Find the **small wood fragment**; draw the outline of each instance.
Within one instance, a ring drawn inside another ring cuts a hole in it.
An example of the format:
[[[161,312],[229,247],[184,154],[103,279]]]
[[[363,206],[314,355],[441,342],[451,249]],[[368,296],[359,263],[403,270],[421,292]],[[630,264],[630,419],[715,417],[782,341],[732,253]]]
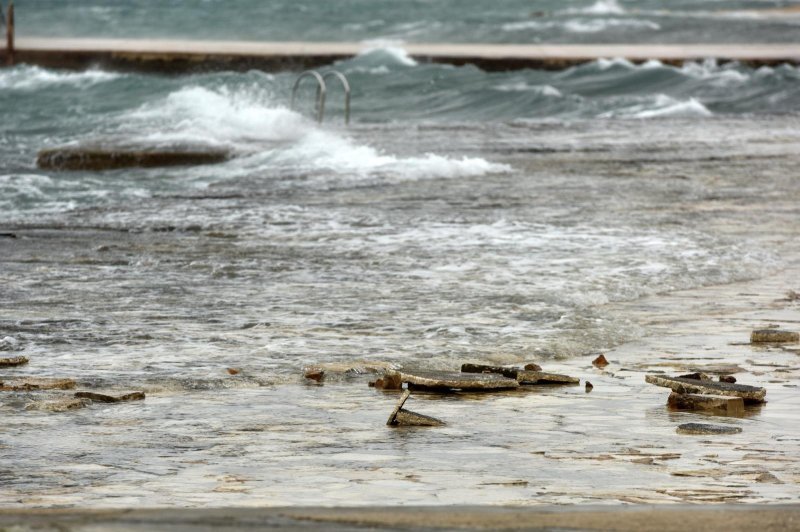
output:
[[[595,367],[602,368],[606,367],[609,363],[603,354],[600,354],[597,358],[592,361],[592,363]]]
[[[230,367],[232,368],[227,368],[227,372],[231,375],[237,375],[241,373],[241,370],[238,368],[234,368]]]
[[[741,433],[742,429],[738,427],[719,425],[714,425],[698,423],[688,423],[677,426],[676,433],[687,435],[727,435]]]
[[[21,356],[15,357],[0,358],[0,367],[10,367],[22,365],[26,364],[30,361],[27,357]]]
[[[762,329],[752,331],[750,339],[751,343],[791,343],[800,342],[800,333],[775,329]]]
[[[765,401],[766,389],[758,387],[736,384],[722,383],[710,381],[701,381],[689,379],[668,377],[657,375],[645,375],[646,382],[659,386],[669,388],[678,393],[692,393],[708,395],[720,395],[736,397],[741,397],[745,403],[761,403]]]
[[[695,394],[683,394],[672,392],[668,399],[668,407],[679,410],[704,411],[733,416],[740,416],[744,415],[744,400],[740,397],[735,397]]]

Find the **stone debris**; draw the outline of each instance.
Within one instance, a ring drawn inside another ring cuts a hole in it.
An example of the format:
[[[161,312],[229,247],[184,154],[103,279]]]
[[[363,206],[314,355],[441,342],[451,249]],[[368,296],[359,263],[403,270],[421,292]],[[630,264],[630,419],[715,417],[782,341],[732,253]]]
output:
[[[495,374],[474,374],[444,371],[416,370],[403,370],[401,371],[391,371],[386,374],[390,378],[398,377],[402,383],[407,383],[410,389],[421,389],[435,391],[451,391],[455,390],[472,391],[478,391],[512,389],[519,387],[518,381]]]
[[[589,393],[593,390],[593,386],[591,382],[587,381],[585,383],[585,393]]]
[[[402,390],[402,382],[398,373],[390,373],[383,376],[383,377],[369,383],[369,387],[375,387],[376,389],[391,390]]]
[[[606,367],[609,363],[603,354],[600,354],[597,358],[592,361],[592,363],[595,367],[602,368]]]
[[[524,370],[531,371],[542,371],[542,367],[539,365],[535,363],[529,363],[524,366]]]
[[[230,158],[231,154],[226,150],[203,148],[178,148],[170,149],[166,148],[92,147],[64,147],[41,150],[38,154],[36,162],[38,168],[53,170],[91,170],[98,171],[123,168],[140,167],[158,167],[213,164],[224,162]]]
[[[565,375],[536,371],[526,371],[520,370],[517,375],[517,381],[521,384],[525,385],[558,384],[579,384],[581,379]]]
[[[0,386],[0,391],[28,391],[43,390],[60,389],[64,390],[74,388],[76,384],[74,380],[70,379],[40,378],[32,378],[17,378],[3,382]]]
[[[520,370],[516,367],[498,366],[464,363],[461,367],[461,373],[471,373],[498,374],[511,379],[517,379],[517,375]]]
[[[232,368],[227,368],[227,370],[228,374],[233,375],[237,375],[241,373],[241,369],[237,368],[234,368],[230,367]]]
[[[762,329],[752,331],[750,339],[751,343],[791,343],[800,342],[800,333],[775,329]]]
[[[565,375],[544,372],[536,370],[522,370],[517,368],[501,366],[494,366],[475,364],[463,364],[461,368],[462,373],[498,374],[510,379],[514,379],[520,384],[524,385],[547,384],[577,384],[581,381],[576,378]]]
[[[669,397],[667,403],[669,407],[679,410],[705,411],[733,416],[740,416],[744,415],[744,400],[740,397],[732,397],[712,395],[692,394],[683,394],[672,392]]]
[[[63,412],[80,409],[85,407],[91,402],[87,400],[72,398],[61,399],[48,401],[36,401],[26,405],[25,409],[28,410],[46,411],[53,412]]]
[[[714,380],[708,374],[700,372],[691,373],[679,376],[680,378],[703,381],[709,381]]]
[[[403,394],[389,417],[387,421],[387,425],[392,426],[441,426],[446,424],[444,422],[435,418],[413,412],[403,409],[403,406],[410,395],[410,391],[406,390]]]
[[[12,357],[0,358],[0,367],[9,367],[23,365],[29,363],[29,358],[22,356],[18,356],[16,357]]]
[[[719,382],[730,383],[732,384],[737,382],[737,380],[734,376],[728,375],[720,375],[719,378]]]
[[[645,375],[646,382],[659,386],[669,388],[675,392],[685,394],[687,393],[709,395],[718,395],[734,397],[741,397],[745,403],[761,403],[765,401],[766,389],[759,387],[710,381],[701,381],[677,377],[677,378],[668,377],[657,375]]]
[[[324,379],[325,375],[325,371],[321,369],[315,368],[308,368],[304,370],[304,377],[313,381],[320,382]]]
[[[686,423],[678,426],[676,430],[677,434],[694,435],[724,435],[737,434],[742,432],[742,428],[738,427],[697,423]]]
[[[144,392],[134,392],[118,396],[112,396],[110,395],[92,392],[77,392],[73,395],[76,398],[89,400],[94,402],[113,403],[133,401],[140,400],[144,400],[146,396]]]

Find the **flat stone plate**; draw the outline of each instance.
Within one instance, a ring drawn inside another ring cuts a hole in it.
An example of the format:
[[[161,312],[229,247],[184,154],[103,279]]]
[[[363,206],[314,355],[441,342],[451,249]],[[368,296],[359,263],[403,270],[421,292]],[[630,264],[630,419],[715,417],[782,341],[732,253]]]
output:
[[[490,390],[511,389],[519,387],[519,383],[514,379],[507,378],[496,374],[467,374],[458,372],[421,370],[403,370],[398,372],[402,382],[424,387],[469,390]]]

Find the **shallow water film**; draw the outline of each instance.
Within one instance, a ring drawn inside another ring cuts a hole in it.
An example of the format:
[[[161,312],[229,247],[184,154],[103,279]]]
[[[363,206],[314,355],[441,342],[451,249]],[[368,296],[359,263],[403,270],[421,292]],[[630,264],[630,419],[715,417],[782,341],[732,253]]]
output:
[[[757,68],[708,60],[676,66],[605,59],[561,71],[485,72],[477,68],[417,63],[402,50],[402,41],[536,42],[648,42],[657,29],[665,42],[680,42],[700,24],[710,41],[786,42],[797,21],[776,2],[673,2],[668,12],[660,2],[545,2],[533,13],[529,2],[484,3],[409,2],[396,13],[384,2],[336,2],[350,26],[325,22],[333,2],[239,2],[264,18],[222,24],[191,16],[212,2],[169,1],[144,10],[141,2],[84,1],[74,12],[58,1],[18,2],[21,34],[377,41],[361,54],[335,65],[353,84],[353,123],[345,128],[340,93],[332,89],[323,126],[311,119],[313,90],[305,85],[293,111],[288,100],[297,73],[232,72],[163,76],[93,70],[74,72],[19,65],[0,71],[0,359],[26,357],[27,364],[0,366],[0,507],[257,506],[320,505],[796,502],[800,493],[799,344],[749,344],[753,329],[799,330],[800,71],[792,65]],[[405,407],[445,422],[439,427],[386,427],[400,393],[368,386],[390,369],[458,370],[462,363],[531,364],[581,379],[578,386],[533,386],[499,393],[413,393]],[[66,146],[220,151],[230,157],[220,164],[94,171],[43,170],[34,163],[40,149]],[[733,417],[667,409],[669,390],[645,383],[645,375],[682,375],[693,371],[767,389],[767,401]],[[677,427],[689,423],[713,423],[736,433],[681,434]],[[41,390],[29,379],[73,379],[75,388]],[[116,395],[144,391],[146,399],[107,403],[86,393]],[[306,367],[325,378],[304,378]],[[609,365],[591,364],[602,353]]]

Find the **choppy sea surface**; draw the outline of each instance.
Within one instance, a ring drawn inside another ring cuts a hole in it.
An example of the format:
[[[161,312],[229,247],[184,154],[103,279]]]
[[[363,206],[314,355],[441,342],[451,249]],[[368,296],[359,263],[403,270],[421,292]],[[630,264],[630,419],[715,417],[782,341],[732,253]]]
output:
[[[68,72],[21,65],[0,70],[0,356],[26,355],[29,365],[0,372],[0,382],[19,375],[75,378],[83,390],[145,390],[147,401],[55,413],[46,406],[62,392],[7,394],[0,397],[0,505],[206,505],[435,503],[660,502],[718,500],[778,501],[796,498],[798,434],[792,427],[794,354],[771,354],[769,371],[744,347],[733,348],[710,337],[617,352],[653,334],[653,316],[662,312],[679,321],[684,304],[714,328],[724,304],[692,308],[692,294],[730,283],[751,283],[745,288],[701,293],[729,301],[758,290],[800,289],[779,275],[797,267],[797,169],[800,138],[800,71],[792,65],[757,68],[706,61],[672,67],[653,60],[637,66],[613,57],[562,71],[484,72],[477,68],[417,63],[402,50],[402,41],[539,42],[686,41],[686,32],[708,40],[788,41],[795,19],[754,13],[784,5],[774,2],[676,2],[667,10],[658,2],[474,3],[468,11],[451,2],[166,2],[143,10],[143,2],[80,2],[80,6],[45,1],[17,3],[21,34],[362,40],[364,53],[335,65],[353,86],[353,122],[344,127],[340,92],[331,86],[324,125],[312,120],[312,87],[304,86],[295,111],[288,108],[296,73],[232,72],[169,76],[99,71]],[[366,387],[366,374],[378,367],[406,366],[457,369],[462,361],[508,363],[532,361],[595,381],[595,391],[552,389],[519,395],[423,398],[424,411],[452,422],[442,431],[394,432],[382,426],[395,397]],[[772,386],[769,406],[734,422],[747,430],[732,442],[690,445],[674,435],[674,421],[690,414],[666,414],[663,397],[643,385],[644,370],[661,370],[677,358],[680,370],[711,363],[737,363],[746,382]],[[37,169],[35,157],[41,148],[82,145],[226,149],[235,157],[209,166],[62,172]],[[796,307],[725,321],[726,342],[745,337],[751,320],[796,321]],[[599,353],[618,353],[628,371],[596,372],[588,362]],[[303,384],[302,367],[322,364],[330,374],[325,386]],[[788,461],[776,469],[759,452],[770,447]],[[715,456],[717,474],[691,474]],[[783,485],[752,480],[772,470]],[[499,473],[513,456],[517,473]],[[682,290],[691,295],[669,303],[670,294]]]
[[[257,0],[175,0],[160,2],[145,0],[83,0],[79,1],[47,0],[17,0],[19,34],[44,36],[167,37],[248,40],[360,41],[378,39],[408,42],[613,43],[651,42],[656,43],[710,43],[795,42],[800,19],[797,3],[778,0],[586,0],[543,1],[507,0],[500,2],[484,0],[303,0],[275,0],[268,2]]]

